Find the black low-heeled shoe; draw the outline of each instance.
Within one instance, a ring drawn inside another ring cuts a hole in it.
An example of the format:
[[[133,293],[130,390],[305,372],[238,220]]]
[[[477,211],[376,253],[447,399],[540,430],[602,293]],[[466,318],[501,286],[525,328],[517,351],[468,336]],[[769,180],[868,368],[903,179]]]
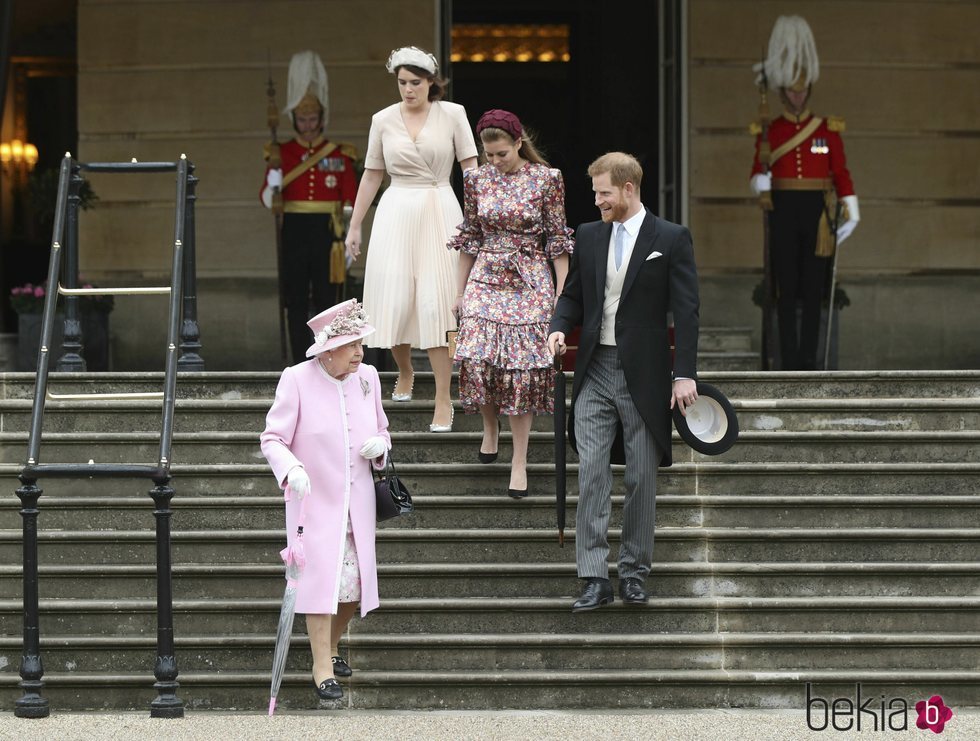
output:
[[[348,663],[340,656],[333,656],[332,659],[333,670],[336,677],[350,677],[352,674],[352,670]]]
[[[324,700],[335,700],[343,698],[343,691],[339,684],[335,678],[330,678],[317,685],[314,678],[314,686],[315,692],[319,699]]]
[[[517,499],[524,498],[528,496],[528,489],[520,490],[512,489],[508,488],[508,496],[512,498]]]

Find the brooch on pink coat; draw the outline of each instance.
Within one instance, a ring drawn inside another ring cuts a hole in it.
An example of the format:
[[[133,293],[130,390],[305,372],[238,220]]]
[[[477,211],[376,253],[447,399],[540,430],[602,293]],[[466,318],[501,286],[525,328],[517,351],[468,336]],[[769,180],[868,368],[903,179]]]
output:
[[[360,380],[360,384],[363,395],[365,398],[369,395],[371,391],[371,387],[369,382],[365,379],[361,378]]]

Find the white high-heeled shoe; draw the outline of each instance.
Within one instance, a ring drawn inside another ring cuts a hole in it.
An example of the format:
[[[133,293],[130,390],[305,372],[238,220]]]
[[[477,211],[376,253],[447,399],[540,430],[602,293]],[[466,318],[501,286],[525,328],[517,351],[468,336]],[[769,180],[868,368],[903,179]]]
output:
[[[455,410],[454,406],[451,406],[451,416],[449,424],[447,425],[430,424],[429,427],[430,432],[437,433],[447,433],[452,431]]]
[[[414,379],[414,373],[413,375],[409,391],[406,393],[397,393],[393,390],[391,396],[391,400],[395,402],[409,402],[413,399]]]

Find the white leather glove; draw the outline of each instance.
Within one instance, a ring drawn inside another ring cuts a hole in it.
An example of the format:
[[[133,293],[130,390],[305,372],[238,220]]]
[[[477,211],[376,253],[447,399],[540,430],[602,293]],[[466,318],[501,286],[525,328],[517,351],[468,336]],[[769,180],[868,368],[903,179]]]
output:
[[[271,209],[272,207],[273,193],[275,188],[281,188],[283,180],[282,169],[272,169],[268,171],[266,185],[262,192],[261,197],[262,202],[265,207]]]
[[[772,187],[770,174],[758,173],[750,179],[750,186],[754,194],[758,196],[761,192],[770,191]]]
[[[857,225],[860,220],[860,214],[858,204],[858,200],[856,195],[850,195],[842,198],[843,203],[847,205],[848,219],[838,227],[837,234],[837,245],[841,244],[844,240],[852,234]]]
[[[310,493],[311,486],[309,477],[302,466],[297,465],[290,469],[287,475],[287,482],[291,491],[301,500]]]
[[[362,446],[359,452],[362,457],[369,460],[375,459],[383,455],[387,452],[388,448],[386,440],[380,436],[374,436],[367,439]]]

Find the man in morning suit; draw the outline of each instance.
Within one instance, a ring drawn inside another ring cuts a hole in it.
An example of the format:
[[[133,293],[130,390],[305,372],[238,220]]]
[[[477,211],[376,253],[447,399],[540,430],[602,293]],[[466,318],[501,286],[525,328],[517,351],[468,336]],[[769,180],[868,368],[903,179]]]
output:
[[[658,466],[671,464],[671,411],[676,403],[682,411],[697,399],[696,380],[699,310],[698,283],[689,229],[657,217],[641,203],[642,167],[632,155],[616,152],[603,155],[588,167],[601,220],[580,225],[567,281],[550,326],[549,345],[553,353],[564,354],[566,337],[577,325],[582,327],[575,371],[569,423],[580,458],[579,489],[575,539],[578,576],[585,581],[581,596],[573,605],[573,612],[590,610],[613,601],[613,591],[608,574],[608,532],[612,487],[611,456],[617,436],[621,434],[625,455],[625,502],[618,562],[619,595],[626,605],[647,602],[645,583],[652,560],[655,520],[656,475]],[[676,352],[672,370],[668,333],[668,311],[673,312]]]

